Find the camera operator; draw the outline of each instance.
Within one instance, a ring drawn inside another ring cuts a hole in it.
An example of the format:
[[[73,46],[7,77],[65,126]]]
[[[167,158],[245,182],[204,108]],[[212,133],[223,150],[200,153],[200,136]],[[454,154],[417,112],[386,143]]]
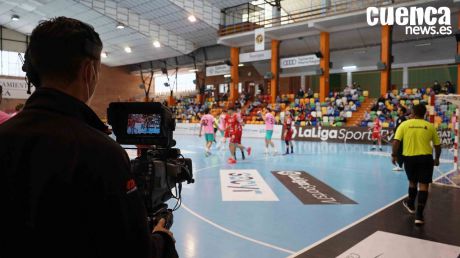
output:
[[[130,162],[124,150],[106,134],[107,128],[87,105],[94,93],[99,75],[102,43],[98,35],[91,26],[80,21],[64,17],[59,17],[39,24],[32,32],[23,67],[29,80],[38,88],[27,102],[23,111],[0,126],[0,202],[3,208],[0,214],[0,231],[2,242],[0,250],[0,257],[127,257],[132,258],[177,257],[172,233],[164,227],[164,219],[159,222],[151,233],[147,224],[146,211],[135,182],[130,173]]]

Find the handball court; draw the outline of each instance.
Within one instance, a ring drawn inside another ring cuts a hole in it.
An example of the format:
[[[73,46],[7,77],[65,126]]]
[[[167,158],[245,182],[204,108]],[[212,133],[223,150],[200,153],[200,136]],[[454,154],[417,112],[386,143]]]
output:
[[[237,153],[238,164],[227,165],[228,151],[219,151],[213,145],[211,157],[204,156],[204,139],[197,136],[175,135],[176,141],[184,156],[192,158],[196,183],[184,186],[182,192],[183,202],[181,208],[175,212],[173,230],[179,255],[186,258],[243,257],[342,257],[350,258],[369,257],[460,257],[460,189],[432,185],[425,215],[426,223],[421,227],[416,227],[413,222],[413,216],[407,213],[401,203],[407,192],[407,180],[404,172],[394,172],[390,159],[390,146],[384,146],[383,151],[370,151],[370,145],[328,143],[322,142],[295,142],[294,154],[281,155],[283,144],[280,140],[275,140],[279,155],[265,155],[263,139],[243,138],[243,144],[252,147],[253,153],[242,162],[241,153]],[[255,182],[245,186],[245,190],[257,188],[259,192],[253,197],[238,199],[247,192],[231,189],[235,195],[228,192],[231,187],[232,178],[228,179],[227,175],[240,175],[250,173]],[[440,167],[435,169],[434,178],[452,169],[452,154],[444,148]],[[314,195],[299,191],[297,186],[290,184],[294,179],[313,185],[318,192]],[[289,180],[284,177],[294,172]]]

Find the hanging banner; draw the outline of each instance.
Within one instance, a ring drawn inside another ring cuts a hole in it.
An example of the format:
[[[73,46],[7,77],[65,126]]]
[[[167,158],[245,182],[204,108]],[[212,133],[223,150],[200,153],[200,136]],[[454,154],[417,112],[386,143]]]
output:
[[[240,63],[251,62],[265,60],[271,59],[271,50],[265,50],[263,51],[253,52],[247,53],[243,53],[239,55],[239,59]]]
[[[230,66],[223,64],[224,65],[220,65],[208,67],[206,69],[206,76],[216,76],[221,75],[230,74]]]
[[[292,68],[297,67],[310,66],[319,65],[320,63],[320,59],[315,56],[317,55],[304,55],[306,56],[301,56],[285,58],[280,59],[280,68],[284,69],[285,68]]]
[[[254,31],[255,33],[254,37],[255,36],[254,40],[255,48],[254,46],[255,51],[261,51],[265,50],[265,39],[264,28],[259,28]]]
[[[30,95],[28,94],[27,93],[27,84],[25,80],[23,79],[10,79],[0,78],[0,85],[2,86],[3,90],[2,97],[6,99],[28,99]],[[34,88],[34,87],[30,88],[33,92]]]

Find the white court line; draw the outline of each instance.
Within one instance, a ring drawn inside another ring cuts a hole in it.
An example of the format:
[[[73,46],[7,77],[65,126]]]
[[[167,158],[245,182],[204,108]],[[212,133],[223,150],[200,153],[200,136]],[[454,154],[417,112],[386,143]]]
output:
[[[223,231],[237,237],[257,244],[270,248],[290,254],[294,254],[294,251],[288,250],[271,244],[254,239],[243,235],[226,228],[215,223],[204,217],[193,211],[189,208],[186,205],[182,204],[182,207],[190,213],[199,219]]]
[[[405,198],[407,197],[407,195],[403,195],[403,196],[399,198],[391,203],[371,213],[341,229],[327,236],[322,239],[291,255],[286,258],[294,258],[299,255],[304,253],[309,250],[315,247],[328,240],[337,235],[354,226],[387,208],[401,201]],[[435,181],[441,178],[443,176],[440,176],[436,178],[432,181]]]
[[[260,245],[280,251],[290,254],[294,254],[294,251],[288,250],[268,243],[251,238],[238,233],[217,224],[206,218],[195,212],[189,208],[183,203],[182,202],[182,207],[187,211],[199,219],[225,232],[240,238]],[[237,163],[237,164],[242,163],[250,163],[250,161],[265,160],[269,158],[274,157],[272,156],[268,155],[264,157],[259,159],[255,159],[245,160]],[[221,164],[213,166],[197,169],[196,168],[195,172],[206,170],[211,168],[220,167],[223,165]]]
[[[275,157],[277,157],[272,155],[268,155],[262,158],[256,159],[250,159],[246,158],[245,160],[241,161],[239,161],[235,164],[230,164],[233,165],[244,163],[252,163],[250,162],[255,161],[266,160],[266,159]],[[220,167],[221,167],[227,163],[223,163],[221,164],[215,165],[207,167],[196,169],[195,168],[194,172],[197,172],[213,168]],[[225,162],[227,161],[223,161],[221,162]]]
[[[297,252],[287,257],[288,258],[293,258],[303,253],[324,242],[337,235],[354,226],[385,209],[398,202],[404,199],[407,195],[405,195],[391,203],[369,214],[341,229],[331,234],[316,242]]]
[[[390,153],[384,152],[379,152],[373,151],[375,152],[364,152],[364,154],[372,155],[374,156],[378,156],[391,157]],[[440,163],[453,163],[453,160],[444,159],[440,159]]]

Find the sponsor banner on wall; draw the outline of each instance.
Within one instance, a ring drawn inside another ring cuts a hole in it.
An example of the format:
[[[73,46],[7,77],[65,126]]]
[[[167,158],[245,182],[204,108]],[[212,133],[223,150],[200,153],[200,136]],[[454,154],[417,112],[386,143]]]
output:
[[[265,37],[264,28],[259,28],[255,30],[254,31],[255,35],[254,36],[254,40],[255,48],[254,46],[255,51],[263,51],[265,48]]]
[[[198,123],[176,123],[174,134],[185,135],[197,135],[199,134],[200,124]]]
[[[302,171],[272,171],[272,174],[290,191],[304,204],[356,204],[356,202],[350,199],[342,194],[316,178],[306,172]]]
[[[340,255],[336,258],[344,258],[387,257],[406,257],[429,258],[435,257],[452,258],[458,258],[460,254],[460,247],[406,236],[381,231],[377,231]]]
[[[372,132],[368,128],[362,127],[305,127],[295,126],[294,129],[293,140],[300,141],[321,141],[343,143],[353,143],[370,144],[372,143],[371,136]],[[265,138],[265,125],[256,125],[248,124],[243,127],[243,142],[245,137],[252,138]],[[174,134],[185,135],[199,135],[200,124],[196,123],[177,123]],[[450,147],[453,143],[453,132],[448,129],[443,130],[439,129],[437,131],[443,147]],[[382,143],[391,143],[394,135],[394,129],[382,129],[383,139]],[[273,139],[281,139],[285,129],[280,125],[274,125]]]
[[[214,76],[230,74],[230,66],[225,64],[221,65],[206,67],[206,76]]]
[[[285,58],[280,59],[280,68],[284,69],[285,68],[290,68],[308,66],[319,65],[320,63],[320,59],[315,56],[317,55],[304,55],[306,56],[301,56]]]
[[[279,201],[279,199],[261,176],[257,170],[234,169],[232,170],[220,170],[220,174],[222,198],[223,201]]]
[[[265,138],[265,125],[258,125],[248,124],[243,127],[243,142],[245,137],[250,138]],[[200,123],[176,123],[176,128],[173,134],[184,135],[199,135]],[[273,132],[273,139],[281,139],[282,129],[282,125],[275,125]],[[217,136],[220,137],[220,135]]]
[[[3,98],[8,99],[28,99],[30,95],[28,94],[27,93],[27,84],[25,80],[23,79],[0,79],[0,85],[2,86],[3,90],[3,95],[2,93]],[[31,88],[32,92],[33,92],[35,88],[33,87]]]
[[[265,126],[266,125],[258,125],[248,124],[243,127],[243,140],[244,142],[244,137],[253,138],[265,138],[266,133]],[[282,131],[282,126],[280,125],[275,125],[273,131],[272,139],[281,139]]]
[[[371,136],[373,131],[365,127],[319,127],[307,126],[303,127],[295,125],[292,139],[298,141],[320,141],[342,143],[354,143],[369,144],[373,143]],[[453,144],[452,131],[448,129],[438,129],[438,135],[441,141],[441,145],[444,147],[448,147]],[[390,144],[394,136],[394,128],[385,128],[381,130],[382,136],[382,143]],[[284,128],[283,130],[281,135],[284,135]]]
[[[239,55],[239,62],[241,63],[258,61],[271,59],[271,50],[266,50],[262,51],[246,53],[243,53]]]
[[[372,132],[369,128],[361,127],[331,127],[295,126],[294,129],[293,138],[291,139],[298,141],[324,141],[328,142],[349,143],[359,143],[368,144],[372,143]],[[382,143],[389,143],[393,138],[393,129],[382,129],[382,133],[383,139]]]

